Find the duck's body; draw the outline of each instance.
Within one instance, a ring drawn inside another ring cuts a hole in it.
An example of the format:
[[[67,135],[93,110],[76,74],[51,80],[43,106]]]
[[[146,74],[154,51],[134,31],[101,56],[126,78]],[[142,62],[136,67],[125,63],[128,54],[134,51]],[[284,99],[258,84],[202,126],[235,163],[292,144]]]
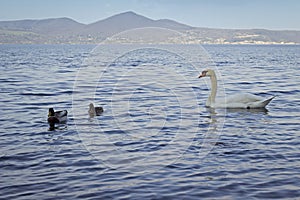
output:
[[[54,109],[53,108],[49,108],[48,118],[48,122],[50,126],[50,127],[54,128],[54,125],[60,123],[65,123],[67,120],[67,114],[68,114],[67,110],[58,111],[54,111]]]
[[[95,107],[93,103],[90,103],[89,107],[89,111],[88,112],[90,116],[96,116],[94,115],[98,116],[102,114],[104,110],[103,111],[103,107]]]
[[[207,107],[218,108],[242,108],[249,109],[256,108],[254,109],[261,108],[265,108],[274,97],[269,97],[271,98],[266,99],[257,95],[255,95],[247,93],[239,93],[234,95],[228,96],[225,98],[221,100],[216,99],[217,89],[217,79],[214,70],[209,69],[204,71],[203,71],[199,78],[204,77],[210,77],[211,81],[211,93],[207,100],[206,105]]]

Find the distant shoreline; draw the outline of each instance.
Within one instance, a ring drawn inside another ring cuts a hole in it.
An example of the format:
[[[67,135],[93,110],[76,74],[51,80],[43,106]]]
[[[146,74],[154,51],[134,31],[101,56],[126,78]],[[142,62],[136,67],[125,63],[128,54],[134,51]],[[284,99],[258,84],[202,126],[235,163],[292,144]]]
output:
[[[227,46],[225,45],[238,46],[244,46],[242,45],[249,46],[255,46],[253,45],[260,46],[299,46],[300,44],[296,43],[291,44],[289,43],[283,43],[285,44],[279,43],[262,44],[256,43],[258,44],[252,43],[193,43],[187,44],[173,43],[171,44],[178,45],[222,45]],[[102,44],[100,43],[0,43],[0,45],[92,45],[96,46]],[[115,44],[119,44],[121,45],[125,43],[113,43]],[[125,44],[129,44],[131,43],[127,43]],[[133,43],[131,44],[135,44],[137,43]],[[150,44],[148,45],[152,45],[154,44]],[[163,45],[165,44],[161,44],[159,45]],[[165,43],[168,44],[170,43]]]
[[[153,36],[156,40],[151,40],[152,44],[156,41],[162,41],[173,44],[183,43],[192,44],[227,44],[250,45],[295,45],[300,44],[300,31],[294,30],[278,30],[256,29],[230,29],[194,27],[171,20],[165,19],[154,20],[132,12],[124,12],[90,24],[83,24],[69,18],[53,18],[37,20],[0,21],[0,44],[98,44],[108,38],[120,33],[138,29],[142,30],[152,28],[158,29]],[[145,42],[145,40],[138,41],[141,32],[137,33],[132,32],[131,38],[120,38],[119,42],[115,37],[113,42],[132,43],[132,38],[137,40],[133,42]],[[177,33],[177,36],[166,41],[163,35],[160,31],[166,31]],[[152,35],[148,33],[151,37]]]

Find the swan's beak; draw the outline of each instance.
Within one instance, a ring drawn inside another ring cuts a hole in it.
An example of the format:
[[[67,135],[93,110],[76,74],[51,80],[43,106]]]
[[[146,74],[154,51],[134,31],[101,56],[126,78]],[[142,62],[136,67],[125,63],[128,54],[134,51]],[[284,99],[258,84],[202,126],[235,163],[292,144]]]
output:
[[[205,77],[207,75],[207,71],[202,71],[202,73],[197,77],[200,78]]]

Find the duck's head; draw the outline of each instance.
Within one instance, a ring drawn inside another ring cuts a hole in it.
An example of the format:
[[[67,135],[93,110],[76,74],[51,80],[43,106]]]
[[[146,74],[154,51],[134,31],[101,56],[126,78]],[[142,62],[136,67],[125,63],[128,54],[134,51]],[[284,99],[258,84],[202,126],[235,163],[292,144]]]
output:
[[[90,109],[94,108],[94,107],[93,103],[90,103],[89,106]]]
[[[53,116],[55,116],[55,113],[53,108],[49,108],[48,117]]]
[[[215,74],[213,70],[211,69],[207,69],[203,71],[202,72],[198,77],[199,78],[206,77],[210,77],[214,75]]]

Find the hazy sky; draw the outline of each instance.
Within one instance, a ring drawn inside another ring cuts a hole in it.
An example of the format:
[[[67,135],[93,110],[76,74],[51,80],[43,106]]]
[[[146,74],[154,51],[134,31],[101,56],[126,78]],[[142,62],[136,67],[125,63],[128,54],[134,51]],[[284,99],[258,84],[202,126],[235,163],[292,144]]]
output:
[[[0,20],[33,19],[37,19],[63,17],[69,17],[77,21],[85,24],[94,22],[122,12],[133,11],[137,13],[153,19],[171,19],[193,26],[201,27],[224,28],[256,28],[275,29],[279,30],[286,29],[300,30],[300,0],[0,0]]]

